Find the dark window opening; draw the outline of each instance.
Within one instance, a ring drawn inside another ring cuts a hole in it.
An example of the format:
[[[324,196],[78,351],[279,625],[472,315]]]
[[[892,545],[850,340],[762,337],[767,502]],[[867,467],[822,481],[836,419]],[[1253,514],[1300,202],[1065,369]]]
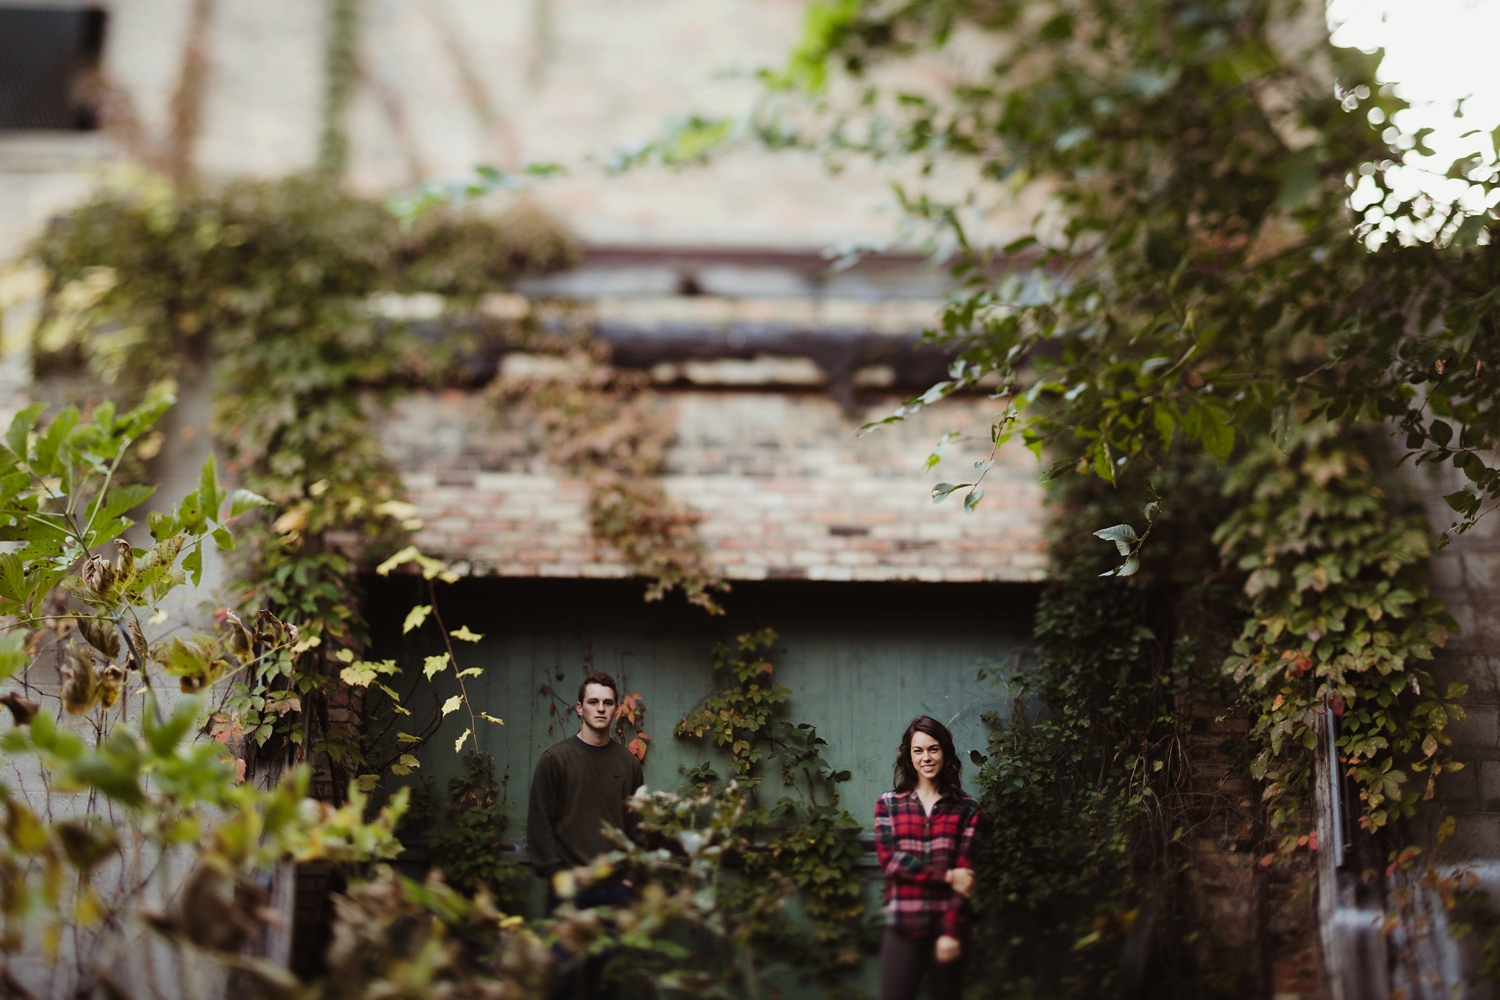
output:
[[[0,130],[90,130],[99,128],[100,66],[106,14],[98,9],[62,8],[0,7]]]

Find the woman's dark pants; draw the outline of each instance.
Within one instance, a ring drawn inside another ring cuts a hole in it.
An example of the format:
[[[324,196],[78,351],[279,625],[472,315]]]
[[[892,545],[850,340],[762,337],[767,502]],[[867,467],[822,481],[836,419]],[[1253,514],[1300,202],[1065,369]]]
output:
[[[960,1000],[963,968],[966,955],[966,948],[955,961],[940,964],[935,957],[936,937],[910,938],[887,926],[882,940],[880,966],[881,1000],[915,1000],[922,977],[927,976],[931,1000]]]

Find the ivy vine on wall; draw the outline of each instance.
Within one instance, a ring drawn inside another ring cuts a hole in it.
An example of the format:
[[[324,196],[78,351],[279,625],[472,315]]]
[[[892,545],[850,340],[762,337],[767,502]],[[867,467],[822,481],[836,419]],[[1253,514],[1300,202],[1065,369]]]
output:
[[[1415,812],[1417,802],[1433,798],[1437,776],[1463,768],[1446,754],[1448,723],[1462,719],[1465,684],[1438,685],[1425,666],[1458,626],[1426,588],[1430,530],[1419,512],[1402,513],[1390,492],[1377,480],[1358,440],[1333,423],[1309,424],[1284,449],[1267,440],[1249,452],[1228,473],[1225,489],[1240,502],[1215,534],[1227,559],[1248,575],[1245,588],[1254,610],[1224,667],[1244,688],[1257,713],[1254,735],[1262,746],[1254,770],[1265,781],[1272,825],[1287,832],[1281,848],[1289,851],[1302,831],[1293,819],[1308,802],[1320,713],[1326,703],[1337,720],[1339,761],[1362,798],[1361,826],[1373,832]],[[1409,783],[1409,770],[1426,779]]]
[[[864,853],[857,839],[862,825],[840,805],[837,786],[850,778],[850,771],[837,769],[822,755],[827,744],[809,723],[795,723],[785,718],[791,689],[776,682],[769,654],[777,637],[772,629],[738,635],[733,643],[717,645],[713,652],[714,673],[722,686],[678,722],[675,732],[679,738],[711,739],[713,744],[728,751],[734,781],[749,794],[749,808],[744,821],[757,848],[744,852],[744,880],[731,890],[741,896],[732,907],[752,912],[765,908],[763,896],[775,893],[777,883],[788,880],[800,890],[804,912],[815,926],[811,941],[782,921],[768,918],[757,927],[755,938],[761,948],[794,957],[828,986],[855,967],[872,943],[860,878],[855,866]],[[774,804],[761,802],[764,763],[777,764],[785,793]],[[709,763],[688,770],[688,777],[700,786],[718,780]]]
[[[490,319],[477,306],[484,294],[505,289],[517,276],[571,266],[577,250],[555,224],[524,206],[494,219],[439,210],[405,225],[376,203],[344,193],[317,177],[233,184],[216,191],[191,191],[140,175],[107,188],[54,224],[31,248],[50,276],[43,320],[36,329],[36,374],[89,371],[105,395],[133,401],[154,386],[213,375],[214,430],[237,480],[272,501],[271,514],[245,532],[234,568],[243,604],[270,608],[302,628],[292,659],[249,680],[226,701],[223,732],[246,734],[252,747],[323,754],[337,778],[402,766],[411,746],[387,747],[340,719],[340,708],[358,715],[370,684],[382,685],[380,666],[359,659],[366,637],[358,602],[357,571],[389,554],[432,579],[437,563],[402,545],[420,524],[367,422],[368,409],[410,385],[440,385],[470,379],[468,361],[488,344],[536,340],[537,322]],[[717,581],[693,532],[694,516],[668,502],[658,480],[666,436],[632,380],[617,373],[578,385],[532,387],[559,438],[575,443],[559,451],[564,470],[589,478],[596,536],[620,547],[633,569],[656,579],[653,593],[681,585],[701,604]],[[390,318],[377,307],[380,295],[417,293],[444,295],[452,321],[427,330]],[[607,424],[605,437],[588,435],[587,420]],[[356,666],[362,685],[340,682]]]

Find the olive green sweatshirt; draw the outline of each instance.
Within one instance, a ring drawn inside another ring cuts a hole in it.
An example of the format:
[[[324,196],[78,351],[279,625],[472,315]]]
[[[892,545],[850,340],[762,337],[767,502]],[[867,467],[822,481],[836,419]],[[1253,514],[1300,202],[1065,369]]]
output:
[[[641,763],[622,745],[614,741],[597,748],[574,736],[547,749],[539,759],[530,790],[527,826],[528,856],[535,873],[545,878],[562,869],[589,864],[596,856],[618,848],[603,833],[605,823],[630,833],[634,826],[634,816],[627,808],[624,801],[644,783]]]

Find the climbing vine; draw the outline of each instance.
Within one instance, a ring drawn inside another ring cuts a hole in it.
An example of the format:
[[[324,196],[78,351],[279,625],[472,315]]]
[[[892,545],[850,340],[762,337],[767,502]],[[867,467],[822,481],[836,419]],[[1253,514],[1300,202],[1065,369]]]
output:
[[[1458,626],[1426,590],[1430,531],[1419,512],[1402,513],[1352,436],[1328,423],[1308,425],[1284,450],[1268,441],[1244,456],[1227,475],[1226,490],[1240,501],[1216,534],[1226,559],[1248,574],[1245,590],[1255,609],[1225,666],[1256,707],[1255,738],[1262,744],[1254,772],[1264,780],[1272,825],[1286,831],[1285,851],[1305,832],[1293,818],[1307,803],[1313,767],[1309,751],[1318,747],[1319,715],[1326,704],[1337,722],[1339,762],[1360,792],[1360,826],[1373,832],[1414,813],[1417,801],[1432,799],[1438,775],[1463,768],[1446,754],[1448,723],[1464,718],[1462,683],[1440,687],[1424,666]],[[1426,779],[1409,784],[1410,771]]]
[[[382,671],[359,657],[365,638],[354,577],[362,562],[399,548],[406,534],[420,525],[365,419],[369,401],[404,384],[434,384],[455,378],[478,323],[431,344],[409,325],[384,319],[372,305],[376,294],[430,291],[468,300],[522,272],[563,266],[572,259],[567,240],[526,215],[499,221],[430,215],[408,231],[374,203],[340,193],[313,179],[237,184],[213,194],[184,194],[149,178],[123,189],[107,190],[51,228],[32,249],[52,278],[46,313],[36,335],[38,373],[87,365],[109,393],[127,399],[182,378],[214,377],[214,425],[236,478],[271,501],[271,513],[246,531],[235,568],[242,604],[270,608],[298,623],[302,634],[290,660],[269,665],[234,689],[223,707],[223,732],[249,734],[253,746],[323,755],[337,776],[400,764],[407,747],[378,762],[356,724],[339,722],[331,707],[359,710],[362,694]],[[452,574],[408,553],[396,560],[431,576]],[[493,323],[480,334],[504,338]]]
[[[784,718],[791,689],[774,681],[774,668],[767,656],[777,637],[771,628],[739,635],[733,643],[715,646],[713,668],[723,686],[677,723],[676,736],[708,739],[729,752],[734,782],[750,796],[745,818],[751,840],[764,845],[743,855],[744,880],[731,890],[744,896],[732,906],[755,911],[780,880],[788,880],[800,890],[804,910],[815,926],[811,943],[785,925],[769,919],[756,932],[760,944],[798,957],[830,986],[857,963],[870,944],[861,884],[855,865],[864,852],[856,839],[862,825],[838,805],[837,785],[849,779],[850,771],[835,769],[822,754],[827,744],[809,723],[794,723]],[[772,805],[760,802],[763,763],[777,764],[785,794]],[[689,779],[702,786],[718,779],[707,762],[689,771]]]
[[[1258,846],[1256,809],[1200,780],[1195,771],[1210,748],[1229,763],[1249,756],[1241,737],[1206,733],[1208,720],[1234,714],[1235,688],[1217,667],[1239,625],[1236,586],[1222,575],[1211,535],[1226,508],[1214,464],[1182,456],[1146,484],[1130,474],[1120,488],[1073,476],[1049,487],[1049,578],[1034,615],[1034,646],[998,673],[1012,699],[1008,717],[991,716],[988,752],[976,758],[983,817],[978,841],[975,952],[985,997],[1135,995],[1149,973],[1155,995],[1243,995],[1253,982],[1227,962],[1236,950],[1220,941],[1224,931],[1202,916],[1202,891],[1190,877],[1193,844],[1229,832]],[[1098,524],[1150,523],[1151,544],[1138,550],[1135,572],[1119,576],[1117,549],[1093,536]],[[1144,511],[1133,502],[1153,485],[1166,499]],[[1198,942],[1192,948],[1183,943],[1191,928]]]
[[[655,409],[647,389],[651,381],[645,373],[623,371],[610,365],[605,347],[574,337],[539,338],[537,344],[554,363],[537,374],[498,378],[493,390],[499,403],[520,406],[537,419],[546,437],[548,454],[561,469],[584,478],[589,488],[589,514],[593,536],[617,549],[636,573],[651,580],[645,599],[658,600],[667,592],[679,587],[688,601],[715,615],[724,613],[716,594],[729,590],[695,531],[703,517],[667,496],[660,480],[672,434]]]

